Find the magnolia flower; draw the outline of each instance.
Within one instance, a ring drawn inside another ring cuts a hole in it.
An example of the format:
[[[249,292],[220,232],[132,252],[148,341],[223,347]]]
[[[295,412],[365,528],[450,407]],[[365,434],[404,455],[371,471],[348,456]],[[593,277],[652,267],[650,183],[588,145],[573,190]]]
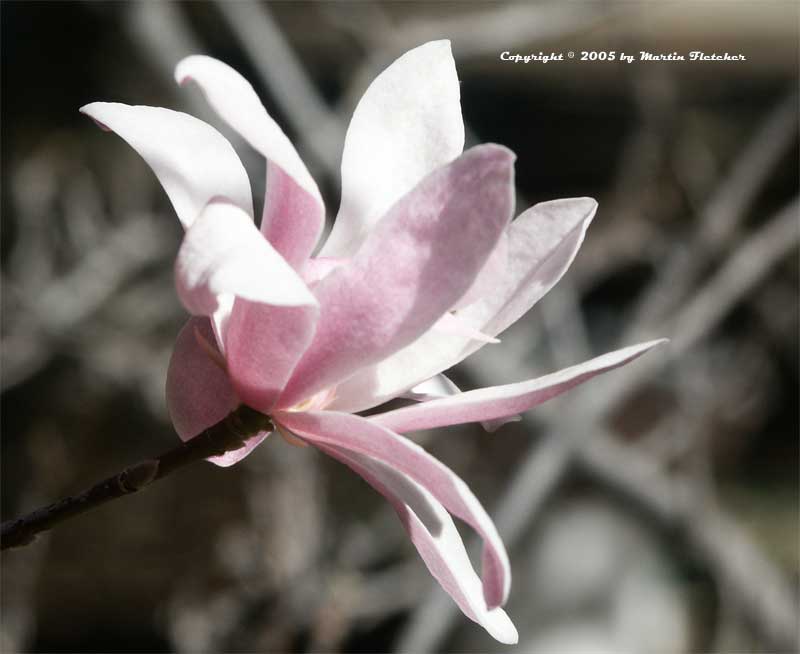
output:
[[[629,347],[537,379],[462,393],[440,374],[488,342],[518,319],[556,283],[574,259],[597,204],[588,197],[547,202],[525,210],[513,223],[513,153],[492,143],[462,151],[464,139],[458,81],[448,41],[437,41],[407,52],[375,79],[356,108],[343,145],[341,205],[329,239],[313,258],[326,216],[320,191],[289,140],[263,107],[252,87],[231,67],[207,56],[191,56],[177,64],[176,81],[196,83],[216,113],[267,159],[267,189],[260,230],[254,225],[251,189],[245,170],[228,141],[210,125],[185,114],[161,108],[94,102],[81,110],[128,142],[154,170],[186,231],[175,265],[177,293],[192,316],[178,337],[167,377],[167,401],[173,423],[182,440],[189,440],[244,403],[270,416],[277,431],[289,440],[310,444],[347,465],[389,500],[431,573],[465,613],[503,643],[517,642],[517,631],[502,607],[511,589],[508,556],[492,520],[463,480],[401,433],[481,420],[492,428],[598,374],[627,363],[652,347],[655,342]],[[483,539],[482,580],[475,572],[450,514],[464,520]],[[255,434],[239,449],[211,459],[223,467],[239,461],[270,434]],[[366,417],[355,414],[401,396],[419,400],[418,404]]]

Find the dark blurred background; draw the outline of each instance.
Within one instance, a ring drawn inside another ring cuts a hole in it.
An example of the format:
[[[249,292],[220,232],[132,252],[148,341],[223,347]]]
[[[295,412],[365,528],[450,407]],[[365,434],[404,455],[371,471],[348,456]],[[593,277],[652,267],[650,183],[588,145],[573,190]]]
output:
[[[586,654],[590,652],[797,652],[798,524],[798,8],[794,2],[620,3],[478,3],[2,2],[2,33],[2,513],[5,520],[72,492],[174,443],[162,393],[171,346],[185,316],[173,288],[172,265],[182,231],[148,166],[118,137],[100,132],[76,110],[94,99],[169,106],[206,118],[232,139],[250,172],[259,215],[265,164],[210,114],[195,89],[178,89],[171,68],[184,55],[201,52],[220,58],[248,76],[319,182],[331,217],[338,205],[338,164],[349,114],[371,78],[401,53],[432,38],[452,39],[470,142],[499,141],[517,152],[518,212],[538,201],[576,195],[595,196],[601,207],[573,268],[550,295],[494,344],[452,372],[465,389],[533,377],[627,343],[666,335],[672,342],[646,358],[548,404],[491,436],[470,425],[415,437],[468,481],[493,515],[513,555],[514,585],[508,610],[520,630],[519,652]],[[357,478],[324,456],[271,439],[236,468],[196,465],[143,492],[71,521],[29,547],[2,555],[2,652],[33,651],[507,651],[459,613],[429,577],[388,505]],[[745,62],[503,62],[501,51],[742,52]]]

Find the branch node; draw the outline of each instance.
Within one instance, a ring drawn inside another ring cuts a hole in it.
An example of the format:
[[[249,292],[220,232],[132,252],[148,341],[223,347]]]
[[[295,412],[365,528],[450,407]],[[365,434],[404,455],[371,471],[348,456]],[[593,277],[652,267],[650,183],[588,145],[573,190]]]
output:
[[[158,474],[159,464],[157,460],[150,459],[133,465],[127,468],[118,475],[118,484],[121,490],[126,493],[132,493],[138,491],[152,482]]]

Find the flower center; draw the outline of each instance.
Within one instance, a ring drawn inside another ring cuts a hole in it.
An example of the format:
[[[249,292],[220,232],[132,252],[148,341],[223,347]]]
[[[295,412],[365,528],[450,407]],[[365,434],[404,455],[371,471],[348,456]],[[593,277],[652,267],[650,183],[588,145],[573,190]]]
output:
[[[293,412],[303,412],[323,409],[331,403],[335,397],[336,386],[318,392],[286,410]],[[295,435],[285,427],[281,425],[276,421],[273,421],[277,431],[280,435],[288,444],[299,447],[307,447],[308,443]]]
[[[304,412],[317,410],[321,410],[331,404],[335,397],[336,387],[334,386],[317,393],[287,409],[287,411],[296,412]]]

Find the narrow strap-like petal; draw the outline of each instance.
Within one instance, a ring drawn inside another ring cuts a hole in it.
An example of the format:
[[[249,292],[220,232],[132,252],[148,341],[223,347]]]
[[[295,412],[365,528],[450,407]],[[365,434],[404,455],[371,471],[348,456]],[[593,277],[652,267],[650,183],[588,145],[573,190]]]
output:
[[[494,291],[458,311],[459,319],[489,336],[496,336],[531,308],[564,274],[575,257],[598,205],[590,197],[552,201],[538,204],[522,213],[507,229],[508,250],[505,274],[496,279]],[[415,342],[381,362],[363,369],[338,386],[336,398],[330,408],[345,411],[359,411],[381,404],[430,377],[451,367],[481,347],[484,343],[466,338],[459,339],[430,330]]]
[[[463,393],[453,381],[443,374],[439,374],[414,387],[399,397],[413,400],[419,402],[425,402],[444,398],[462,394]],[[521,420],[521,416],[517,414],[511,415],[481,422],[483,428],[488,432],[493,433],[503,425],[512,422],[517,422]]]
[[[621,366],[635,359],[653,347],[666,341],[662,339],[628,347],[605,354],[585,362],[533,380],[511,384],[479,389],[371,416],[370,420],[387,428],[400,433],[449,425],[498,419],[526,411],[600,374]]]
[[[141,155],[154,172],[165,190],[184,228],[188,228],[213,197],[224,197],[252,217],[253,213],[251,189],[248,177],[237,155],[228,141],[213,127],[189,115],[164,108],[97,102],[82,107],[80,111],[89,116],[104,129],[114,131]]]
[[[477,531],[484,543],[482,563],[484,597],[489,609],[505,604],[510,588],[510,569],[507,554],[493,522],[464,481],[443,464],[413,442],[359,416],[325,411],[312,412],[279,412],[272,414],[276,421],[301,437],[315,444],[331,445],[374,458],[403,473],[424,487],[450,512],[463,520]]]
[[[397,203],[371,233],[357,254],[345,264],[329,273],[313,290],[320,303],[320,320],[314,340],[298,366],[281,400],[281,407],[289,406],[350,376],[360,368],[378,362],[412,342],[430,328],[469,288],[488,258],[510,218],[513,202],[513,154],[502,146],[484,145],[469,150],[451,164],[432,173],[410,193]]]
[[[250,217],[240,209],[226,202],[214,201],[208,205],[186,233],[176,261],[176,284],[179,297],[190,312],[199,315],[211,315],[219,305],[219,295],[231,295],[251,301],[281,306],[315,306],[316,300],[297,274],[258,232]]]
[[[166,382],[166,397],[168,410],[176,432],[183,441],[189,440],[226,417],[240,402],[224,369],[224,360],[216,346],[209,318],[192,317],[180,332],[171,357]],[[268,432],[260,432],[248,440],[242,448],[217,457],[212,457],[208,460],[223,467],[232,465],[246,456],[262,441],[268,436]]]
[[[198,84],[212,108],[256,150],[268,160],[267,192],[261,230],[275,248],[298,271],[314,249],[324,224],[324,205],[317,186],[288,138],[267,112],[251,85],[230,66],[210,57],[195,54],[184,59],[176,66],[175,77],[180,85],[191,80]]]
[[[402,473],[374,459],[339,448],[318,444],[319,449],[348,466],[387,499],[394,508],[410,538],[430,572],[441,586],[453,599],[465,615],[486,629],[493,638],[505,644],[514,644],[518,642],[517,630],[503,609],[499,608],[488,609],[484,598],[480,579],[475,572],[454,522],[443,506],[424,488]]]
[[[391,206],[433,170],[451,161],[461,154],[464,142],[464,130],[460,104],[460,89],[449,41],[435,41],[420,46],[404,54],[373,81],[357,106],[346,135],[342,163],[342,196],[341,207],[330,235],[322,251],[327,256],[347,257],[353,255],[373,226]]]

